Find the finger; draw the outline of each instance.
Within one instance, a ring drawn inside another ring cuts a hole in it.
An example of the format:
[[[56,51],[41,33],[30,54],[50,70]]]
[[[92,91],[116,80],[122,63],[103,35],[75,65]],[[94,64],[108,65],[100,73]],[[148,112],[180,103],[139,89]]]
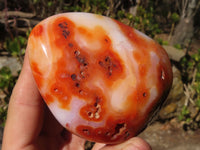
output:
[[[99,149],[96,149],[95,147],[91,150],[151,150],[151,148],[149,144],[142,139],[138,137],[133,137],[135,138],[130,139],[127,141],[123,143],[115,145],[107,145]]]
[[[6,145],[18,147],[22,147],[31,142],[38,135],[41,128],[42,127],[43,111],[44,104],[41,97],[39,93],[35,82],[33,78],[29,63],[27,54],[26,54],[23,67],[21,73],[12,93],[8,109],[8,113],[4,134],[3,146]]]

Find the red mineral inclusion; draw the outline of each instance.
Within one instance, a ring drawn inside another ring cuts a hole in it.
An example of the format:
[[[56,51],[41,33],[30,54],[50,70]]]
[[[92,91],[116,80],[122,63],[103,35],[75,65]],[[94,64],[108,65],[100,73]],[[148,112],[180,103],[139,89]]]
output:
[[[101,80],[108,91],[114,88],[117,81],[126,79],[127,73],[127,65],[119,53],[113,47],[113,40],[102,26],[98,24],[91,28],[91,27],[77,25],[64,14],[52,19],[50,23],[46,22],[41,23],[34,28],[30,35],[28,46],[30,62],[34,77],[42,96],[47,104],[49,106],[57,101],[58,103],[58,108],[69,112],[73,109],[71,105],[73,97],[75,97],[86,103],[79,110],[79,114],[75,114],[86,121],[83,125],[81,120],[79,124],[72,124],[66,121],[65,127],[78,135],[89,140],[106,143],[120,143],[138,134],[144,129],[154,113],[164,101],[170,89],[172,82],[172,75],[170,63],[164,49],[152,40],[148,39],[137,32],[133,29],[117,21],[110,19],[117,26],[120,31],[135,48],[130,56],[137,64],[138,73],[133,68],[132,71],[136,79],[134,87],[131,94],[125,96],[123,111],[119,112],[112,110],[108,94],[99,87],[93,84],[97,81]],[[155,53],[159,58],[159,63],[152,74],[156,73],[156,79],[150,79],[148,76],[152,65],[151,52]],[[87,44],[98,42],[99,46],[96,50],[88,49],[80,44],[76,39],[77,33],[81,36]],[[155,81],[155,86],[158,93],[151,104],[147,107],[146,106],[151,96],[149,80]],[[93,122],[98,123],[104,122],[103,125],[98,127],[92,126]],[[103,19],[106,17],[102,17],[97,16],[97,19]],[[49,46],[52,50],[47,50]],[[50,64],[48,59],[51,58]]]

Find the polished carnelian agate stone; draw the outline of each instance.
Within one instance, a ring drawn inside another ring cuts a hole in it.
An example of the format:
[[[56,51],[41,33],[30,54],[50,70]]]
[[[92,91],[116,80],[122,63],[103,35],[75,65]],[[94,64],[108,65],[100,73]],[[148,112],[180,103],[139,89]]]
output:
[[[122,142],[138,134],[144,129],[160,107],[166,98],[171,87],[172,81],[172,72],[169,58],[163,48],[147,36],[136,30],[117,21],[110,18],[98,15],[86,13],[66,13],[53,16],[46,19],[34,27],[30,35],[28,42],[28,46],[29,58],[32,71],[39,90],[44,100],[53,114],[60,124],[73,133],[88,140],[92,141],[112,144]]]

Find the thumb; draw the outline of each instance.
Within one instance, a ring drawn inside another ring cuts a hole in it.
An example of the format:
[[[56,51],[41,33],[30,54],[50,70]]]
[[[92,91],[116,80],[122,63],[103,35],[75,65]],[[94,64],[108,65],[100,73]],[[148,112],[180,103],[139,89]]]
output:
[[[142,139],[138,137],[134,137],[123,143],[115,145],[107,145],[105,146],[100,149],[99,150],[152,150],[150,146],[147,142]],[[93,150],[97,150],[95,147],[95,146],[97,147],[99,146],[95,145],[94,148]]]

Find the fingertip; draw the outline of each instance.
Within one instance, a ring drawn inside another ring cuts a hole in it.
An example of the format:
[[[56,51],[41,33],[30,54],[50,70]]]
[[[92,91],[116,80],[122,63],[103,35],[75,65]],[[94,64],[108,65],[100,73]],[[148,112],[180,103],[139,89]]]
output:
[[[151,146],[144,140],[143,139],[138,137],[135,137],[131,139],[130,140],[126,145],[124,150],[151,150]]]
[[[138,137],[133,137],[135,138],[132,138],[127,141],[126,141],[123,143],[115,145],[107,145],[103,147],[100,149],[98,150],[114,150],[112,149],[117,150],[152,150],[150,145],[144,140]],[[92,150],[96,150],[98,149],[94,149]]]

